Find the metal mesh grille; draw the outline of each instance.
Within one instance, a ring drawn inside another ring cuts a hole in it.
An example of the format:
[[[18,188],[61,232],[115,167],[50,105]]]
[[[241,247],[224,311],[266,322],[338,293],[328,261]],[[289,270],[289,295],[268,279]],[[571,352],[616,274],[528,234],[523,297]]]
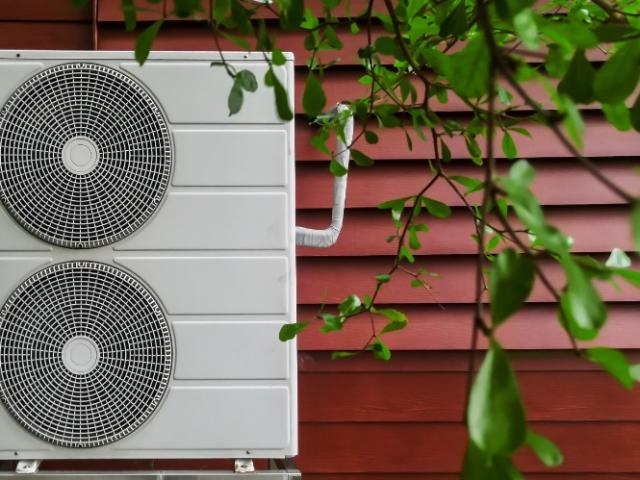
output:
[[[0,392],[3,402],[19,423],[37,436],[54,444],[77,448],[100,446],[120,439],[132,432],[146,420],[162,399],[169,381],[172,365],[172,344],[168,324],[156,301],[142,285],[127,273],[107,265],[93,262],[69,262],[54,265],[39,272],[20,285],[7,301],[0,313]]]
[[[155,102],[139,83],[120,71],[100,65],[87,63],[71,63],[53,67],[39,73],[21,85],[9,99],[0,113],[0,195],[7,208],[22,226],[37,236],[53,244],[74,248],[88,248],[109,244],[131,234],[149,218],[164,196],[171,172],[171,141],[164,116]]]

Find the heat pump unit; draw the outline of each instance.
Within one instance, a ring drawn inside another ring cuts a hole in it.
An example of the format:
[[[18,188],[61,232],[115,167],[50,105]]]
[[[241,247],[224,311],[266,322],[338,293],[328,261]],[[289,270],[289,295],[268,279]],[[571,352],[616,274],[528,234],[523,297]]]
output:
[[[279,120],[272,90],[262,85],[268,65],[261,54],[225,54],[231,69],[252,71],[261,85],[256,93],[246,93],[242,111],[229,117],[227,98],[232,82],[216,53],[156,53],[141,68],[129,52],[0,52],[0,335],[0,459],[101,458],[280,458],[297,454],[296,365],[295,343],[278,341],[279,327],[295,318],[295,260],[293,123]],[[273,68],[291,95],[293,85],[293,65],[290,57],[285,65]]]

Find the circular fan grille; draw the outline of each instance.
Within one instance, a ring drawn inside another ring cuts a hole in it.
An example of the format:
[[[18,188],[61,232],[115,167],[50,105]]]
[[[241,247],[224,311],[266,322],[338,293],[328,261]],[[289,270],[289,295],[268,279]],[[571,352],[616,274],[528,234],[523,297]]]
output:
[[[0,393],[7,408],[24,427],[41,438],[57,445],[78,448],[99,446],[119,440],[133,431],[145,421],[160,402],[167,387],[172,366],[172,344],[168,324],[157,303],[145,288],[127,273],[104,264],[91,262],[70,262],[54,265],[39,272],[20,285],[7,301],[0,313]]]
[[[0,195],[5,205],[21,225],[37,236],[53,244],[74,248],[88,248],[109,244],[132,233],[149,218],[164,196],[171,172],[171,141],[164,116],[156,103],[139,83],[121,72],[101,65],[86,63],[71,63],[53,67],[39,73],[20,86],[0,111]]]

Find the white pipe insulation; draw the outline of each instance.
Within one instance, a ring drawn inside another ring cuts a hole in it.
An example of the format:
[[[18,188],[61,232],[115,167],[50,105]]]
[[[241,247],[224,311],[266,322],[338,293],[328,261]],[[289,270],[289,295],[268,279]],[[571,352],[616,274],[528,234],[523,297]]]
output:
[[[342,228],[344,215],[346,191],[347,187],[347,174],[340,177],[336,176],[334,180],[332,215],[331,224],[326,228],[322,230],[296,226],[296,245],[320,248],[324,248],[329,247],[335,244]],[[353,116],[349,115],[344,127],[344,143],[338,137],[336,148],[336,161],[342,165],[345,169],[348,169],[350,154],[348,147],[352,142],[354,126]],[[344,105],[339,104],[335,107],[338,114],[339,114],[349,109]]]

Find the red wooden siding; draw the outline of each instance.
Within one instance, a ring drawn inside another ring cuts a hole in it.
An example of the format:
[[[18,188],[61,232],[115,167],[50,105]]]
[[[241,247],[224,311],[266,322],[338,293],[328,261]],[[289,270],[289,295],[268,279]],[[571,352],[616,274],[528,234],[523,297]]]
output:
[[[297,462],[310,480],[452,480],[460,467],[465,435],[461,424],[470,334],[474,246],[470,238],[472,226],[459,199],[442,183],[429,194],[454,206],[454,214],[448,221],[427,219],[432,231],[423,237],[424,246],[418,253],[418,264],[443,275],[433,279],[431,293],[409,288],[408,279],[398,279],[384,289],[381,299],[408,312],[411,327],[386,339],[394,350],[392,362],[383,363],[364,357],[334,363],[328,359],[330,349],[359,349],[370,333],[368,319],[356,319],[339,334],[305,333],[299,340],[301,444]],[[564,449],[566,465],[552,472],[542,467],[526,452],[518,459],[521,466],[533,480],[640,480],[640,400],[638,391],[628,392],[593,366],[566,354],[568,343],[555,318],[555,307],[546,291],[536,287],[529,305],[500,331],[501,340],[514,350],[514,359],[533,428],[551,436]],[[373,275],[388,270],[394,250],[383,239],[393,231],[387,213],[375,209],[381,201],[417,191],[426,179],[429,147],[414,141],[414,151],[408,151],[402,131],[384,132],[377,146],[361,145],[361,149],[377,160],[372,169],[353,168],[350,177],[345,228],[337,246],[327,250],[300,249],[298,262],[299,286],[299,318],[311,319],[322,303],[335,303],[347,292],[367,293],[373,285]],[[534,187],[550,220],[576,238],[575,250],[602,258],[614,247],[631,249],[626,207],[617,198],[576,165],[564,148],[543,127],[530,125],[533,139],[517,136],[519,156],[531,159],[539,172]],[[79,12],[69,7],[70,0],[5,0],[0,11],[0,48],[91,49],[91,9]],[[307,143],[314,131],[300,114],[296,125],[298,223],[310,226],[326,225],[330,214],[332,178],[328,172],[326,159]],[[634,170],[640,150],[640,135],[612,131],[599,112],[591,110],[585,115],[586,131],[584,151],[608,175],[633,194],[640,194],[640,177]],[[633,361],[640,361],[639,294],[624,285],[620,292],[603,287],[604,296],[611,301],[609,323],[599,343],[625,348]],[[340,55],[342,64],[328,72],[326,83],[330,102],[360,94],[356,54],[363,37],[342,31],[345,52],[322,52],[324,61]],[[155,45],[158,50],[211,50],[214,44],[204,24],[177,20],[168,22]],[[134,36],[120,23],[119,0],[98,0],[98,46],[102,49],[131,49]],[[299,114],[305,58],[300,33],[279,34],[279,44],[294,50],[299,74],[296,83],[296,109]],[[454,158],[448,172],[478,177],[478,169],[469,163],[464,143],[456,139],[448,142]],[[434,105],[444,114],[465,122],[469,112],[454,98],[448,105]],[[209,468],[222,465],[218,462],[164,462],[152,464],[158,468]],[[112,462],[110,468],[150,468],[150,461]],[[562,284],[561,273],[554,267],[548,270],[555,283]],[[308,0],[311,8],[320,13],[321,0]],[[352,0],[352,10],[359,11],[366,1]],[[603,52],[589,52],[593,61],[604,60]],[[540,88],[533,87],[534,97],[545,100]],[[510,162],[500,159],[500,168],[505,172]],[[152,21],[154,14],[144,13],[140,18]]]

